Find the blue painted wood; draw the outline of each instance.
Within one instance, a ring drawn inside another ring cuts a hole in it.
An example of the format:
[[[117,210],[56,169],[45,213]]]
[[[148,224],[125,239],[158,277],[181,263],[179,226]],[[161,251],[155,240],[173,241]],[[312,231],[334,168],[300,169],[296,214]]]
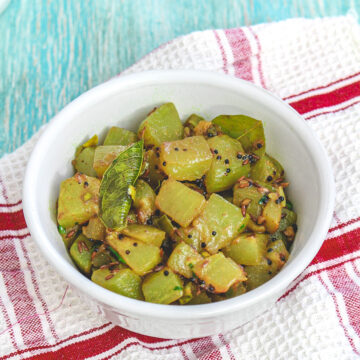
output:
[[[271,1],[255,0],[179,0],[99,0],[95,1],[73,0],[59,0],[55,1],[43,0],[11,0],[8,7],[0,16],[0,156],[5,152],[11,152],[23,143],[66,104],[83,92],[120,72],[160,44],[173,38],[193,31],[214,28],[226,28],[280,20],[295,17],[314,17],[345,15],[351,7],[360,12],[360,1],[328,0],[275,0]]]

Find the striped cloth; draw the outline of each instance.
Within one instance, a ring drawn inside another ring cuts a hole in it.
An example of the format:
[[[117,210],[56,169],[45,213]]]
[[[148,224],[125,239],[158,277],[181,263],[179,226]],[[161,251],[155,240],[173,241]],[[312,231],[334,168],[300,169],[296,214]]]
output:
[[[322,248],[307,269],[294,281],[272,309],[245,325],[227,333],[200,339],[166,340],[139,335],[113,325],[81,301],[65,282],[46,262],[37,249],[27,229],[22,212],[21,190],[24,171],[29,154],[38,138],[38,134],[15,152],[0,159],[0,356],[4,359],[176,359],[357,359],[360,355],[360,162],[359,153],[360,119],[360,27],[352,16],[343,17],[312,20],[298,19],[237,29],[198,32],[176,39],[158,48],[123,73],[128,73],[151,69],[198,69],[214,71],[246,79],[266,88],[283,98],[303,116],[322,142],[332,161],[336,183],[336,206],[331,227]]]

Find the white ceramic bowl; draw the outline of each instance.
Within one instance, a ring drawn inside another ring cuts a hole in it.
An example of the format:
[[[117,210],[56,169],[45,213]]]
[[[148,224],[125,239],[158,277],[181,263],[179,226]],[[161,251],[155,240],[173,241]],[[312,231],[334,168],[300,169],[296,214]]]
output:
[[[26,171],[23,194],[24,213],[30,231],[45,257],[82,297],[98,307],[110,321],[123,327],[142,334],[165,338],[199,337],[226,331],[238,327],[271,307],[284,292],[286,288],[310,262],[320,248],[329,226],[334,204],[334,186],[332,172],[325,151],[300,115],[284,102],[270,93],[247,82],[227,76],[197,71],[153,71],[133,75],[117,77],[85,93],[71,103],[53,118],[38,142],[31,156]],[[290,258],[284,269],[270,281],[256,289],[238,297],[217,303],[187,306],[160,305],[134,300],[111,292],[90,281],[75,268],[58,233],[55,218],[55,204],[58,194],[60,182],[74,173],[71,163],[76,146],[98,132],[102,137],[110,126],[117,125],[135,131],[140,122],[154,106],[170,101],[175,104],[182,119],[195,112],[210,120],[220,114],[245,114],[264,121],[267,151],[283,164],[287,178],[290,182],[289,194],[298,215],[298,231]]]

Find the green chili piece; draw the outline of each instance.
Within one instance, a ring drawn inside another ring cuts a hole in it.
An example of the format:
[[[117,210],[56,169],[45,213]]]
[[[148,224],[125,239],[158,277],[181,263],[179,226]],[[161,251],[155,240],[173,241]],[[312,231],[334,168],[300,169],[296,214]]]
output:
[[[58,226],[58,230],[61,235],[62,235],[66,234],[66,230],[63,226],[59,225]]]
[[[290,209],[288,210],[293,210],[293,205],[288,199],[286,202],[286,208]]]
[[[125,260],[124,260],[118,252],[111,247],[109,245],[108,248],[113,255],[115,256],[118,261],[124,264],[126,264]]]

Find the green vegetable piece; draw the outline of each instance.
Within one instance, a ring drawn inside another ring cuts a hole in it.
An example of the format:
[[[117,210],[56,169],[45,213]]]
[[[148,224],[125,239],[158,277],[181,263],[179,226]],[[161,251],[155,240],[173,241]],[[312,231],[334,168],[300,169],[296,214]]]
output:
[[[137,141],[137,136],[134,132],[121,128],[114,126],[115,127],[111,127],[107,134],[105,139],[103,145],[107,146],[108,145],[129,145]]]
[[[286,208],[290,210],[293,210],[293,204],[290,202],[292,201],[286,200]]]
[[[219,135],[207,140],[211,150],[214,154],[210,169],[207,174],[205,180],[206,189],[210,193],[224,191],[230,189],[241,176],[247,176],[250,170],[250,164],[246,164],[244,160],[236,158],[238,153],[245,153],[240,143],[236,140],[226,135]]]
[[[98,137],[96,134],[93,136],[82,145],[83,148],[92,147],[96,146],[98,143]]]
[[[241,209],[226,200],[217,194],[212,194],[206,204],[200,216],[193,222],[192,226],[202,233],[201,236],[201,241],[206,243],[206,249],[209,253],[214,254],[220,249],[228,245],[233,238],[244,231],[249,217],[243,217]]]
[[[136,193],[133,205],[137,212],[137,218],[140,223],[145,224],[150,217],[154,214],[155,210],[155,201],[156,195],[154,191],[148,183],[143,180],[139,179],[136,183],[135,187]]]
[[[99,136],[95,135],[88,140],[84,143],[76,148],[75,157],[77,157],[81,151],[85,148],[89,147],[93,147],[97,146],[98,142],[98,137]]]
[[[210,168],[212,161],[212,154],[208,144],[203,136],[193,136],[180,140],[163,143],[160,148],[160,157],[159,161],[161,170],[166,174],[176,180],[187,180],[192,181],[201,178]]]
[[[110,251],[106,250],[102,250],[104,251],[100,251],[96,252],[95,256],[92,256],[92,266],[96,268],[100,268],[101,266],[106,265],[110,263],[115,261],[115,260],[111,255]]]
[[[165,238],[165,232],[152,226],[135,224],[131,224],[122,230],[122,234],[123,234],[134,239],[140,240],[145,243],[154,245],[160,247],[162,243]]]
[[[151,271],[155,266],[161,262],[160,248],[154,245],[145,243],[139,240],[133,239],[128,237],[124,237],[121,239],[119,239],[116,232],[112,232],[107,238],[108,243],[115,251],[119,253],[129,267],[136,273],[141,276]]]
[[[264,225],[259,225],[256,223],[250,218],[248,221],[247,225],[247,229],[251,232],[260,233],[265,233],[266,231],[266,229]]]
[[[66,230],[63,226],[59,225],[58,228],[58,230],[61,235],[65,235],[66,234]]]
[[[189,118],[185,121],[184,126],[184,127],[188,127],[191,131],[193,131],[195,127],[199,124],[200,121],[204,121],[206,120],[202,117],[196,114],[193,114],[188,117]]]
[[[202,260],[202,256],[194,249],[189,245],[181,241],[175,248],[169,257],[167,265],[176,273],[182,275],[187,278],[191,278],[193,275],[192,269],[197,262]]]
[[[211,303],[211,299],[209,297],[205,292],[202,291],[198,294],[194,294],[191,300],[186,303],[188,305],[195,305]]]
[[[282,215],[279,226],[278,230],[280,231],[284,231],[287,227],[292,225],[296,223],[297,219],[297,214],[294,212],[285,207],[285,208],[282,209]]]
[[[176,235],[175,240],[182,240],[193,248],[199,253],[205,249],[208,232],[206,225],[202,222],[194,221],[196,222],[196,226],[191,225],[186,228],[181,228],[176,231]]]
[[[70,254],[72,258],[77,266],[84,274],[89,275],[91,271],[91,267],[92,263],[91,260],[91,256],[93,251],[94,243],[85,237],[84,235],[80,234],[76,239],[70,248]]]
[[[201,211],[205,203],[205,199],[202,195],[195,191],[190,189],[183,184],[172,179],[170,179],[163,182],[158,195],[157,195],[155,204],[157,208],[163,212],[179,224],[184,227],[188,226],[192,221]]]
[[[148,171],[147,178],[152,188],[157,189],[160,187],[160,184],[164,178],[164,175],[160,169],[159,163],[159,157],[156,155],[160,153],[154,150],[155,149],[151,149],[145,152],[144,160],[148,163]]]
[[[193,269],[197,277],[205,282],[209,290],[215,293],[223,293],[229,290],[232,285],[242,281],[247,280],[246,275],[242,267],[234,262],[232,259],[225,257],[223,253],[220,252],[207,258],[203,260],[196,263]]]
[[[246,199],[252,200],[246,208],[246,212],[250,215],[256,218],[260,215],[262,211],[262,207],[260,203],[260,199],[265,195],[257,189],[259,188],[255,187],[256,186],[241,187],[241,184],[237,183],[234,187],[233,192],[233,202],[236,206],[241,207],[242,202]]]
[[[289,255],[289,254],[283,241],[281,240],[277,240],[275,241],[270,243],[267,249],[266,257],[280,270],[284,265],[288,259]]]
[[[250,153],[254,153],[260,157],[264,155],[265,151],[265,138],[263,126],[262,122],[253,118],[243,115],[221,115],[212,120],[215,125],[219,126],[222,132],[234,138],[238,139],[241,143],[246,152]]]
[[[277,203],[279,196],[277,193],[270,193],[268,196],[268,200],[263,210],[262,215],[265,219],[265,225],[266,229],[269,233],[273,233],[277,231],[279,227],[280,221],[281,221],[282,207],[280,203]]]
[[[225,294],[225,298],[227,299],[242,295],[243,294],[246,292],[246,287],[243,282],[239,283],[238,283],[230,287],[230,288]]]
[[[250,177],[255,181],[259,181],[269,183],[271,183],[280,178],[284,178],[284,172],[283,168],[279,162],[267,154],[265,154],[261,159],[257,161],[251,169],[250,173]]]
[[[180,305],[183,305],[187,303],[192,300],[196,287],[192,282],[188,282],[184,287],[183,291],[183,295],[179,300]]]
[[[58,228],[61,228],[65,230],[65,233],[60,233],[63,241],[67,249],[69,249],[79,234],[79,226],[77,225],[71,228],[68,228],[66,231],[60,224]]]
[[[99,212],[99,192],[100,182],[98,179],[77,173],[72,177],[61,182],[58,203],[58,209],[57,216],[58,224],[67,229],[72,227],[76,224],[81,224],[87,221]]]
[[[98,216],[97,216],[90,219],[88,225],[82,227],[82,231],[84,235],[88,238],[95,240],[99,240],[103,241],[105,238],[106,233],[106,229],[104,225]]]
[[[167,216],[168,215],[162,215],[161,217],[156,219],[154,223],[154,224],[162,230],[165,231],[166,234],[171,237],[175,229],[171,221]]]
[[[114,145],[112,146],[97,146],[95,150],[93,163],[93,167],[97,175],[97,176],[101,178],[106,170],[111,165],[115,158],[127,148],[126,146]]]
[[[115,249],[110,246],[108,246],[108,249],[116,259],[118,261],[121,263],[126,265],[126,263],[124,259],[122,257]]]
[[[75,158],[73,164],[76,170],[77,171],[89,176],[96,177],[97,175],[93,167],[94,158],[95,152],[95,147],[86,147],[81,150],[81,151]]]
[[[124,296],[140,300],[144,299],[141,288],[141,277],[129,269],[121,269],[119,272],[113,273],[108,269],[99,269],[94,271],[92,275],[91,280],[101,286],[109,290]]]
[[[268,259],[264,257],[260,265],[252,266],[245,266],[244,269],[247,275],[246,287],[248,291],[254,289],[268,281],[278,273],[277,265]]]
[[[146,301],[153,303],[165,304],[169,304],[179,299],[183,296],[183,283],[178,275],[177,275],[170,269],[166,268],[158,272],[152,273],[146,276],[143,282],[142,288],[144,296]]]
[[[231,258],[239,264],[246,265],[259,265],[264,257],[269,236],[265,234],[245,233],[239,236],[233,240],[229,246],[224,249],[225,255]]]
[[[112,163],[110,167],[105,172],[100,187],[100,200],[101,218],[107,228],[116,230],[120,230],[126,226],[126,220],[131,204],[131,198],[129,194],[129,188],[134,185],[139,175],[141,169],[143,158],[143,142],[139,141],[131,146],[121,153],[118,156]]]
[[[159,107],[154,109],[139,126],[138,133],[138,137],[144,141],[146,147],[155,146],[160,146],[164,142],[178,140],[183,138],[183,126],[181,122],[177,111],[173,103],[166,103]]]
[[[204,290],[203,290],[191,282],[189,282],[185,285],[184,289],[184,293],[181,299],[179,299],[179,303],[182,305],[188,304],[189,305],[196,305],[200,304],[211,303],[211,300]]]

